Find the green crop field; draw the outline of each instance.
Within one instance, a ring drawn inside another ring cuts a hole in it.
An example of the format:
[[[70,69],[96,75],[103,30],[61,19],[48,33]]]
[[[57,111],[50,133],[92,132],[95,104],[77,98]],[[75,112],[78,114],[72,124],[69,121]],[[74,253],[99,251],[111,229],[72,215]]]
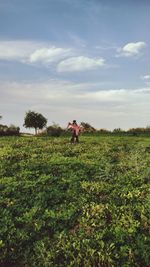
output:
[[[132,266],[150,267],[150,139],[145,137],[119,137],[81,136],[79,145],[70,145],[68,137],[55,138],[29,137],[10,137],[0,138],[0,260],[0,266],[29,267],[67,266],[84,267],[94,266],[107,267],[116,266],[121,267]]]

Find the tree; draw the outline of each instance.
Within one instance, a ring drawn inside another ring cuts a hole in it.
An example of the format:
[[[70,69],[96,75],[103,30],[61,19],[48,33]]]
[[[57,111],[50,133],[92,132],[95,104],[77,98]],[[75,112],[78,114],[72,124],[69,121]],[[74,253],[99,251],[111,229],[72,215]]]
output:
[[[96,129],[88,123],[86,122],[81,122],[81,126],[83,127],[85,131],[89,132],[93,132],[97,130]]]
[[[120,128],[115,128],[113,131],[113,133],[120,133],[124,131]]]
[[[47,134],[51,136],[58,137],[65,131],[58,125],[60,124],[53,123],[51,126],[47,127]]]
[[[19,134],[20,128],[15,126],[16,125],[10,125],[9,127],[6,125],[4,125],[0,124],[0,136],[18,136]]]
[[[47,124],[47,120],[42,114],[34,112],[35,111],[28,111],[26,114],[25,119],[24,117],[24,122],[23,126],[27,128],[34,128],[35,130],[35,134],[37,134],[37,130],[39,129],[43,129],[46,125]]]

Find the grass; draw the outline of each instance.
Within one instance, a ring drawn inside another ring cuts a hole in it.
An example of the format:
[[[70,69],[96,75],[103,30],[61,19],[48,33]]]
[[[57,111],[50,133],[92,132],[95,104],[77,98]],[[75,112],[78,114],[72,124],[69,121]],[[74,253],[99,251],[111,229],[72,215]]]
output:
[[[79,145],[70,145],[68,137],[57,138],[41,137],[6,137],[0,139],[0,185],[1,189],[0,202],[1,219],[0,224],[0,260],[1,266],[37,266],[41,267],[56,266],[140,266],[149,266],[150,258],[150,213],[149,209],[150,203],[150,139],[146,137],[120,137],[110,136],[106,137],[92,136],[81,136]]]

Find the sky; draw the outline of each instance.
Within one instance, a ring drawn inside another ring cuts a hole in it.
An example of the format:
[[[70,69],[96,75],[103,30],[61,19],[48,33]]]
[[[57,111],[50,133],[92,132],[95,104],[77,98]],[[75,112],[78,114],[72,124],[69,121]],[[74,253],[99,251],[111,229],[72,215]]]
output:
[[[69,121],[76,119],[78,123],[87,122],[97,129],[105,128],[111,130],[115,128],[127,129],[137,127],[145,127],[150,125],[149,107],[150,99],[150,36],[149,32],[150,26],[150,0],[144,0],[60,0],[0,0],[0,114],[2,118],[0,123],[9,125],[13,124],[20,127],[22,131],[28,131],[23,127],[25,114],[30,110],[40,113],[48,119],[48,124],[57,123],[62,127],[66,127]]]

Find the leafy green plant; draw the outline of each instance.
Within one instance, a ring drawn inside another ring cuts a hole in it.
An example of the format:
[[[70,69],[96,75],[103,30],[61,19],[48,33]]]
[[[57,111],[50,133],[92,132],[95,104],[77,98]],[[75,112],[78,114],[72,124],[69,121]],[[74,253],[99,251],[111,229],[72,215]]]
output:
[[[0,187],[1,191],[0,198],[0,265],[18,267],[31,266],[56,266],[75,266],[79,267],[94,266],[106,267],[119,266],[141,266],[148,267],[150,260],[150,195],[149,170],[150,154],[147,148],[150,146],[148,138],[124,137],[114,137],[82,136],[80,145],[70,145],[67,137],[55,138],[45,137],[2,137],[0,141]]]

